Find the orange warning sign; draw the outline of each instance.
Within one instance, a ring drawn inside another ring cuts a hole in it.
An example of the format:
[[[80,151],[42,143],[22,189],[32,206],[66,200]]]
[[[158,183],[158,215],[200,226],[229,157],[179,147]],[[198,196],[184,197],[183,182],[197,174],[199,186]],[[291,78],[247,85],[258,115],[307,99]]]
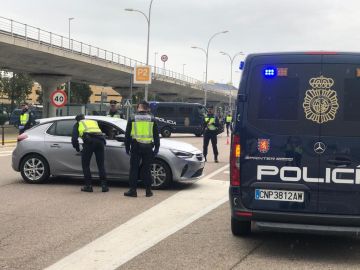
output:
[[[136,66],[134,70],[134,84],[151,84],[151,67],[149,66]]]

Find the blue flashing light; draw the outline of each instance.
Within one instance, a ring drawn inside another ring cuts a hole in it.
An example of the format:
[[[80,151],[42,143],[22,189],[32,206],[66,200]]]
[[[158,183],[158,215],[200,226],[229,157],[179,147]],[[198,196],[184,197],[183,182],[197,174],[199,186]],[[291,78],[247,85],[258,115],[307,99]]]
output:
[[[272,78],[276,77],[277,74],[275,73],[277,73],[275,68],[265,68],[264,71],[264,76],[267,78]]]

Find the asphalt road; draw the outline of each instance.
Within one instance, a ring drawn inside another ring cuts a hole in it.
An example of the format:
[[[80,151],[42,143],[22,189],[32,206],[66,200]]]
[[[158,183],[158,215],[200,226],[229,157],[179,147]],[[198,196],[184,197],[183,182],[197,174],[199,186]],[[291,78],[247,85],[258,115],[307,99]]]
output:
[[[199,194],[199,199],[207,196],[206,186],[215,184],[224,191],[225,197],[228,183],[228,170],[226,166],[230,148],[226,143],[226,137],[219,138],[220,164],[214,164],[210,155],[206,167],[204,179],[192,185],[186,184],[178,184],[166,191],[155,191],[155,197],[145,198],[140,190],[138,199],[126,198],[122,195],[127,188],[126,184],[112,183],[110,192],[106,194],[99,192],[84,194],[79,191],[81,182],[67,179],[55,179],[49,183],[41,185],[31,185],[23,183],[19,174],[11,171],[9,149],[0,148],[0,269],[42,269],[51,265],[55,265],[54,269],[81,269],[72,267],[56,268],[58,261],[62,259],[68,262],[74,252],[83,251],[83,260],[90,245],[97,245],[98,241],[110,233],[111,237],[120,231],[126,232],[125,224],[134,224],[140,228],[138,237],[155,228],[142,228],[142,220],[157,207],[167,207],[172,200],[188,194]],[[360,261],[360,240],[354,237],[325,236],[294,234],[262,233],[255,230],[254,235],[244,238],[233,237],[230,230],[230,214],[228,202],[223,202],[211,210],[206,211],[175,229],[171,228],[163,238],[149,239],[137,252],[121,263],[119,269],[303,269],[358,269]],[[189,136],[176,136],[176,140],[188,141],[201,149],[201,139]],[[129,237],[123,237],[122,244],[131,248],[132,243]],[[116,269],[105,262],[101,269]],[[160,219],[156,222],[165,226],[166,220]],[[97,252],[106,254],[106,250],[97,248]],[[179,204],[178,213],[185,203]],[[95,269],[85,265],[82,269]],[[89,254],[88,262],[92,262]]]

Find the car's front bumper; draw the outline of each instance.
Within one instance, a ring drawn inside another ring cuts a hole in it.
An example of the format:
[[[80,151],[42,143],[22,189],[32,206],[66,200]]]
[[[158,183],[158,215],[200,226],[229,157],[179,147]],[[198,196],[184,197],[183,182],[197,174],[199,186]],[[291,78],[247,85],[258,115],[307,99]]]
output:
[[[17,147],[16,147],[13,152],[12,155],[12,166],[13,170],[19,172],[20,170],[20,156],[18,152]]]
[[[192,182],[196,181],[200,178],[201,178],[203,174],[203,170],[205,166],[205,159],[204,159],[202,154],[199,153],[198,155],[194,155],[191,159],[183,159],[176,157],[173,161],[172,171],[173,173],[173,181],[178,182]]]

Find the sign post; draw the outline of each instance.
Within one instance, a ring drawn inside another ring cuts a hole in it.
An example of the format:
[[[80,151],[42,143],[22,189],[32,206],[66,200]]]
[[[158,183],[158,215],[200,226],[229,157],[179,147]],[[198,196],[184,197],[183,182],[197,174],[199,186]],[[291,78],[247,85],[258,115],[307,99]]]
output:
[[[163,69],[164,69],[163,73],[165,73],[165,64],[168,60],[168,56],[167,55],[163,55],[161,56],[161,60],[163,63]]]

